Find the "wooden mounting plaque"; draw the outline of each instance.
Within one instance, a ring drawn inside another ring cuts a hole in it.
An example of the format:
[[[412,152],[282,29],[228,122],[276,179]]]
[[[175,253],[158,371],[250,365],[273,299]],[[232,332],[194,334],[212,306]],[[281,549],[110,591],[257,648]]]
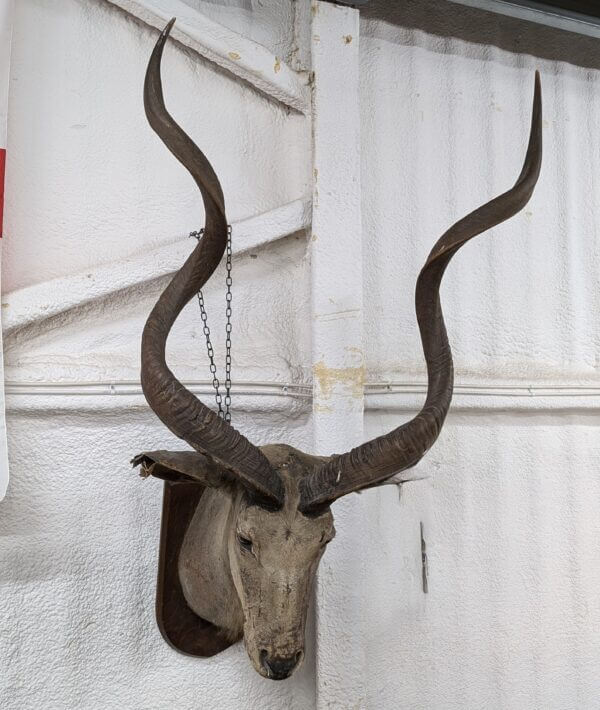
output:
[[[178,558],[185,533],[205,488],[202,484],[194,483],[176,483],[165,481],[163,492],[163,504],[161,524],[156,604],[156,616],[159,629],[166,642],[174,649],[184,654],[199,657],[213,656],[229,647],[231,642],[222,637],[214,625],[195,614],[186,602],[178,575]]]

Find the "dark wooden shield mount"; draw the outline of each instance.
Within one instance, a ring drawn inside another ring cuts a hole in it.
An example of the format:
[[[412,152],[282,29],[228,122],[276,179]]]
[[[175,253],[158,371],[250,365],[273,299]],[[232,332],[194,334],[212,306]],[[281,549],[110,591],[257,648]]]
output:
[[[184,654],[199,657],[210,657],[228,648],[232,643],[223,637],[214,625],[198,616],[188,605],[185,599],[178,574],[178,559],[185,533],[205,488],[200,483],[174,482],[164,481],[156,603],[156,614],[158,626],[165,641],[174,649]]]

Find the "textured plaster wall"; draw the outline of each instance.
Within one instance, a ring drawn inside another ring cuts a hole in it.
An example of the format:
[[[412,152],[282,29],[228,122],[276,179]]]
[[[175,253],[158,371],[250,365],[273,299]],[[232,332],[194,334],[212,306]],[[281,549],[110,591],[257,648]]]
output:
[[[153,416],[141,396],[10,396],[8,421],[13,479],[0,514],[0,707],[7,710],[96,710],[121,707],[136,710],[211,708],[309,708],[315,705],[314,659],[311,621],[306,666],[287,683],[266,682],[253,670],[240,643],[212,660],[189,659],[174,652],[162,640],[153,617],[161,498],[160,483],[142,481],[127,463],[133,454],[148,447],[183,447]],[[7,170],[6,236],[3,253],[4,313],[11,312],[11,294],[24,287],[74,274],[93,275],[97,267],[187,240],[183,235],[202,224],[201,200],[191,179],[147,126],[142,107],[142,75],[157,34],[107,3],[93,0],[30,0],[17,4],[11,81],[10,154]],[[231,221],[244,219],[307,195],[310,166],[309,123],[170,42],[162,62],[166,101],[173,114],[206,151],[222,182]],[[305,232],[234,258],[234,379],[302,383],[310,376],[309,287]],[[146,282],[22,329],[5,341],[8,380],[79,383],[139,380],[139,341],[144,321],[166,278]],[[235,397],[234,422],[257,443],[284,440],[310,451],[310,401],[260,394]],[[195,303],[186,308],[170,339],[169,361],[182,379],[207,380],[209,375],[198,309]],[[215,346],[222,363],[225,272],[221,269],[205,292]]]
[[[599,551],[598,412],[558,411],[551,413],[465,412],[452,414],[443,437],[417,471],[428,479],[404,484],[401,498],[390,488],[368,493],[367,505],[371,505],[370,552],[365,571],[369,584],[363,619],[366,636],[365,694],[362,707],[440,710],[472,708],[562,710],[566,708],[593,710],[598,707],[600,684],[597,671],[600,654]],[[422,592],[419,525],[423,522],[428,558],[428,595]],[[372,435],[397,420],[398,413],[382,413],[368,418]]]
[[[597,177],[600,173],[600,56],[596,42],[434,0],[406,0],[391,11],[375,0],[360,20],[360,60],[364,337],[368,382],[395,382],[394,393],[365,396],[364,436],[379,435],[413,414],[421,399],[409,390],[424,380],[412,301],[415,277],[434,239],[456,219],[511,184],[520,168],[528,125],[534,67],[542,71],[545,110],[543,171],[535,196],[523,214],[465,248],[448,272],[443,295],[461,388],[441,439],[412,474],[422,480],[372,491],[336,505],[341,528],[360,523],[365,534],[340,535],[325,559],[316,650],[312,622],[305,668],[284,684],[262,680],[251,668],[241,644],[210,660],[182,658],[163,643],[152,619],[160,500],[159,482],[139,480],[126,463],[141,448],[179,445],[149,412],[141,396],[11,394],[7,400],[12,483],[0,510],[0,707],[8,710],[129,708],[137,710],[246,709],[566,710],[596,710],[600,696],[600,568],[598,396],[579,396],[599,386]],[[146,126],[141,103],[143,72],[156,33],[100,0],[29,0],[17,3],[11,84],[5,244],[3,248],[3,311],[9,314],[12,294],[26,286],[76,274],[178,241],[203,218],[194,184]],[[242,219],[311,194],[310,123],[171,43],[164,60],[165,93],[170,109],[208,154],[222,180],[231,220]],[[234,375],[239,380],[308,383],[311,369],[311,251],[305,231],[235,258]],[[106,382],[138,379],[139,338],[145,317],[165,280],[159,278],[15,331],[5,341],[8,378],[22,382]],[[315,425],[308,399],[253,394],[235,397],[234,424],[258,443],[283,440],[312,451]],[[302,3],[189,2],[213,18],[293,60],[292,10],[305,13]],[[168,358],[182,379],[207,379],[197,305],[190,304],[173,330]],[[223,301],[221,269],[205,293],[216,324]],[[420,525],[426,542],[429,593],[423,594]],[[515,396],[529,387],[548,387],[544,397]],[[343,561],[344,588],[336,591],[336,563]],[[346,148],[332,134],[331,157]],[[214,326],[217,351],[222,354],[222,332]]]
[[[180,446],[145,408],[115,407],[106,412],[75,402],[73,410],[11,411],[9,425],[12,477],[9,494],[3,505],[0,526],[1,555],[0,636],[1,662],[0,705],[7,710],[100,710],[106,708],[161,710],[204,708],[291,708],[301,710],[314,705],[314,669],[311,662],[286,684],[263,680],[252,668],[240,643],[213,659],[200,660],[180,656],[164,643],[154,623],[154,601],[161,488],[159,482],[143,482],[126,463],[132,452],[150,444],[175,448]],[[237,414],[237,423],[247,431],[277,424],[277,416],[263,418]],[[303,422],[285,423],[297,445],[307,445]]]
[[[300,51],[295,42],[294,17],[302,12],[302,2],[298,3],[292,0],[183,0],[187,5],[200,11],[207,16],[268,48],[275,54],[289,62]]]
[[[465,247],[450,268],[442,293],[450,324],[458,374],[462,381],[490,380],[552,382],[598,380],[600,337],[596,315],[600,307],[597,212],[595,203],[600,162],[600,141],[597,118],[600,108],[600,51],[595,40],[472,9],[428,1],[412,2],[390,14],[383,3],[372,2],[362,24],[362,149],[364,175],[363,210],[366,298],[374,317],[366,319],[366,345],[369,373],[371,378],[420,378],[422,363],[412,304],[413,283],[433,241],[457,219],[512,185],[520,172],[528,133],[535,68],[541,71],[544,111],[544,163],[533,199],[519,215]]]
[[[4,246],[5,290],[10,291],[34,283],[77,272],[164,244],[201,224],[202,212],[194,183],[147,126],[141,96],[145,67],[157,34],[106,2],[81,0],[29,0],[19,5],[15,20],[8,139],[14,147],[8,159],[7,230],[11,237]],[[252,216],[303,196],[307,192],[308,166],[304,158],[308,150],[305,120],[258,94],[171,42],[165,51],[163,75],[167,105],[198,143],[204,145],[222,181],[231,220]],[[24,194],[33,195],[26,211],[17,207]],[[168,14],[168,2],[161,5]]]
[[[598,511],[600,499],[598,397],[546,397],[484,396],[486,387],[543,386],[598,385],[599,326],[598,176],[600,172],[600,51],[595,41],[489,14],[432,1],[399,3],[392,12],[375,0],[364,13],[361,28],[365,347],[369,381],[423,382],[421,355],[412,302],[415,277],[434,240],[454,221],[512,184],[520,170],[529,122],[534,68],[541,71],[544,100],[544,164],[534,198],[520,215],[464,248],[448,270],[442,296],[455,357],[458,384],[475,386],[479,396],[457,393],[447,426],[435,447],[412,473],[425,479],[403,485],[401,496],[391,486],[363,495],[369,518],[369,553],[363,575],[368,584],[363,620],[366,647],[365,692],[361,707],[450,710],[472,708],[596,709],[600,702],[600,557]],[[394,394],[367,398],[366,434],[378,435],[411,414],[418,399]],[[420,522],[424,525],[429,574],[429,594],[422,592]]]

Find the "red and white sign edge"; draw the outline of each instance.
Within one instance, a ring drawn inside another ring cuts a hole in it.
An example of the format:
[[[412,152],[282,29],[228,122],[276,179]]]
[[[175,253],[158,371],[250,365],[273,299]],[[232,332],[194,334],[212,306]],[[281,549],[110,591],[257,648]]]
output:
[[[4,201],[4,185],[7,127],[10,58],[11,52],[12,29],[14,12],[14,0],[0,0],[0,236],[4,235],[2,225]],[[0,500],[4,497],[8,485],[9,473],[5,410],[4,377],[2,338],[0,328]]]

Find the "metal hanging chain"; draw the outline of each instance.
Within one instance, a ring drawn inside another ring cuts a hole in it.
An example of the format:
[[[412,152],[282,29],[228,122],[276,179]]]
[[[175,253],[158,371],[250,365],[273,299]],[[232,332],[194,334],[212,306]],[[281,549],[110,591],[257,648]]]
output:
[[[226,422],[231,422],[231,368],[232,364],[231,355],[231,341],[232,325],[231,321],[232,311],[232,230],[230,225],[228,225],[226,252],[226,318],[225,361],[225,399],[224,397],[225,409],[224,418]]]
[[[232,230],[229,224],[227,230],[226,255],[226,335],[225,346],[226,350],[225,361],[225,379],[224,384],[225,392],[224,403],[220,388],[220,382],[217,375],[217,369],[214,357],[214,350],[212,345],[202,290],[198,291],[197,295],[206,343],[210,370],[212,377],[212,384],[215,391],[215,398],[219,416],[229,423],[231,419],[231,340],[232,326],[231,322],[232,308]],[[204,234],[204,228],[197,231],[191,231],[189,237],[195,237],[199,242]]]

